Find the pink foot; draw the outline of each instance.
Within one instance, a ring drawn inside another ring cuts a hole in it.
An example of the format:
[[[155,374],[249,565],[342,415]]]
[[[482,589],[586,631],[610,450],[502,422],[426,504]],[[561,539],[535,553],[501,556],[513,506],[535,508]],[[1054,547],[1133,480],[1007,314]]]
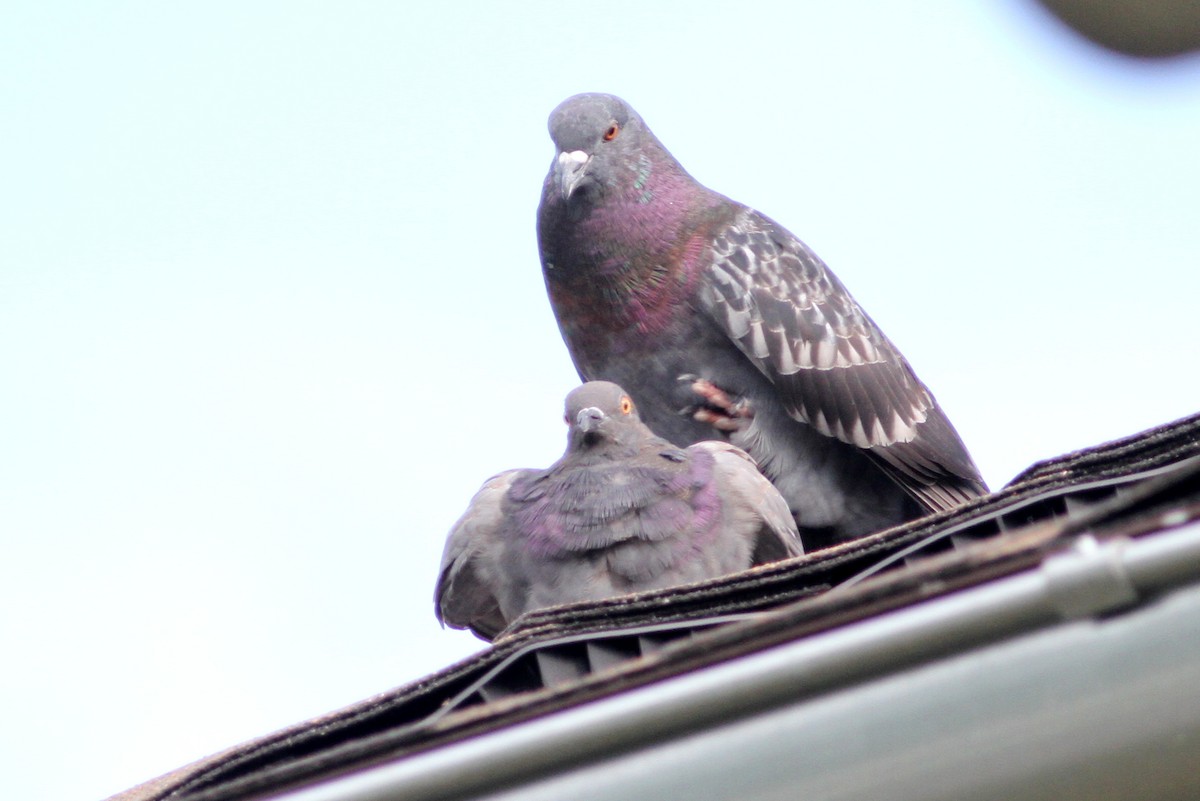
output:
[[[691,385],[692,391],[702,399],[702,404],[692,413],[695,420],[708,424],[721,431],[734,432],[743,429],[754,416],[753,408],[745,398],[734,399],[725,391],[706,379],[696,378]]]

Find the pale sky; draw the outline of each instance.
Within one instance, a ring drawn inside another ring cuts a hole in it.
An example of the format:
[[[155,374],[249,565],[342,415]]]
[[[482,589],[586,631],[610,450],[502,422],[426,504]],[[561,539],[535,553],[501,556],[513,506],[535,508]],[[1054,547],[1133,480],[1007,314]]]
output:
[[[586,90],[623,95],[698,180],[781,221],[827,261],[934,390],[994,489],[1034,461],[1139,431],[1199,410],[1200,60],[1139,63],[1093,49],[1025,2],[894,3],[589,3],[485,4],[315,3],[26,3],[0,10],[0,640],[5,654],[0,696],[6,798],[99,799],[211,752],[424,676],[484,647],[470,635],[438,629],[430,602],[444,536],[484,478],[506,467],[549,465],[563,450],[562,398],[577,382],[544,296],[533,226],[541,181],[553,155],[544,119],[562,98]]]

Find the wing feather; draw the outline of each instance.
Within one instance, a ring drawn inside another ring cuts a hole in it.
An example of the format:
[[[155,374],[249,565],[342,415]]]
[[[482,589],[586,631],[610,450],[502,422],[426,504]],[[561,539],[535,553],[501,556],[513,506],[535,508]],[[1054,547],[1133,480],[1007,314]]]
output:
[[[778,491],[760,471],[753,458],[746,452],[728,443],[719,441],[702,441],[691,446],[689,450],[703,450],[713,455],[719,479],[729,495],[724,500],[741,507],[745,515],[758,522],[751,528],[754,540],[751,544],[752,565],[802,555],[803,549],[796,524],[787,503]]]
[[[454,628],[470,628],[482,637],[492,638],[509,624],[499,605],[499,588],[493,584],[499,572],[494,564],[505,518],[501,506],[512,483],[525,470],[509,470],[489,478],[471,500],[466,511],[452,527],[444,549],[439,577],[434,593],[435,613],[439,622]]]
[[[700,295],[703,307],[740,350],[774,383],[789,414],[826,435],[867,450],[901,486],[929,509],[944,509],[986,492],[982,479],[956,432],[901,354],[818,257],[804,243],[763,215],[745,208],[713,240],[708,279]]]

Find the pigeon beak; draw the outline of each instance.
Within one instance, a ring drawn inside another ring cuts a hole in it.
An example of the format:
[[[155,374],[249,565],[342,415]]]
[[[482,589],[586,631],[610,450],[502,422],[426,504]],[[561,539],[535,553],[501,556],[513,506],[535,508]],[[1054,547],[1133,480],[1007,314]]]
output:
[[[577,414],[576,421],[576,427],[582,432],[586,434],[595,431],[605,419],[605,414],[598,407],[588,407],[583,409]]]
[[[592,157],[580,149],[575,151],[564,151],[559,154],[554,169],[554,176],[563,200],[568,200],[586,174]]]

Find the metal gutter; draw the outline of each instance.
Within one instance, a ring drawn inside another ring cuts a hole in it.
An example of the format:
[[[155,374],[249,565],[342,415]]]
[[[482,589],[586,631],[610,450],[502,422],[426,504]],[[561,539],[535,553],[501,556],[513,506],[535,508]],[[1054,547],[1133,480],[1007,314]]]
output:
[[[993,644],[1020,646],[1037,635],[1058,635],[1068,620],[1085,629],[1097,629],[1092,618],[1127,609],[1159,593],[1200,580],[1200,524],[1130,539],[1098,541],[1087,534],[1078,538],[1073,548],[1047,559],[1040,568],[560,712],[536,720],[277,796],[288,801],[368,801],[471,798],[519,787],[519,798],[532,798],[538,782],[549,798],[628,798],[635,786],[612,784],[621,775],[637,777],[643,788],[651,780],[685,782],[706,764],[716,765],[733,729],[790,712],[801,724],[809,709],[832,700],[824,696],[844,688],[871,689],[904,677],[896,673],[917,666],[946,667],[938,663]],[[757,796],[741,785],[735,795],[704,795],[721,786],[718,777],[699,785],[635,795],[648,798],[691,797],[799,798],[800,776],[786,774],[788,795],[768,795],[776,785],[762,784]],[[709,742],[692,763],[684,760],[674,772],[640,758],[639,749],[666,750],[689,742]],[[988,686],[970,678],[970,670],[938,694],[923,696],[930,709],[938,709],[945,691],[959,694]],[[1200,633],[1193,638],[1175,638],[1188,665],[1200,665]],[[1167,693],[1187,693],[1200,705],[1199,681],[1180,688],[1167,681],[1160,689]],[[1101,683],[1079,701],[1086,705],[1117,689]],[[1200,754],[1200,706],[1191,722],[1198,735],[1186,743]],[[870,795],[813,792],[810,798],[866,798]],[[754,758],[772,740],[755,743],[740,759]],[[862,763],[839,774],[846,780],[863,775]],[[983,716],[982,730],[969,733],[986,741],[989,716]],[[960,798],[988,797],[957,788]],[[587,785],[573,781],[583,775],[592,776]],[[1074,666],[1086,678],[1086,662]],[[1183,698],[1175,709],[1191,710]],[[1112,617],[1099,630],[1121,620]],[[892,793],[894,801],[911,796]],[[1005,710],[987,710],[994,717]],[[1027,634],[1015,643],[1003,642]]]

